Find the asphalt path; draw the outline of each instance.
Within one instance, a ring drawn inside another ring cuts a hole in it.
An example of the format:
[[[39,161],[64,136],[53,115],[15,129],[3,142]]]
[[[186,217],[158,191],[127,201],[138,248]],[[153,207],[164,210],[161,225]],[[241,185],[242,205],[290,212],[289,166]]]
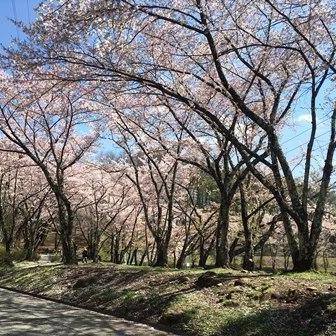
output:
[[[101,314],[83,309],[75,308],[67,305],[14,292],[3,289],[0,289],[0,335],[18,335],[22,336],[29,335],[49,335],[53,336],[66,335],[90,335],[101,336],[105,335],[122,336],[130,335],[141,336],[172,336],[174,335],[159,331],[148,326]]]

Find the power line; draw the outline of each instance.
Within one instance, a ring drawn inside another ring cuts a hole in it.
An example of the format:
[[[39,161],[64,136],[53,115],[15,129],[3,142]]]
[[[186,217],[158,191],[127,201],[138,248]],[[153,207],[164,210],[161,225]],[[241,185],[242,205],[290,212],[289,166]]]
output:
[[[311,130],[311,126],[310,128],[308,128],[299,133],[293,137],[289,139],[288,139],[281,143],[281,145],[283,145],[298,137],[307,132]],[[330,117],[331,111],[326,118],[320,121],[320,122],[315,125],[318,126],[324,123],[329,120],[330,120]]]
[[[11,0],[13,13],[15,21],[17,21],[17,16],[16,5],[15,0]]]
[[[28,0],[26,0],[27,14],[28,22],[31,23],[30,7],[30,1]]]
[[[304,143],[303,143],[285,152],[284,154],[287,154],[301,147],[302,146],[307,144],[307,142],[306,142]],[[330,133],[330,131],[326,131],[328,132],[325,132],[319,135],[314,138],[315,140],[325,135]]]
[[[18,18],[17,13],[15,0],[11,0],[13,15],[15,23],[19,22],[18,21]],[[17,25],[15,24],[16,29],[17,39],[19,39],[19,33]]]

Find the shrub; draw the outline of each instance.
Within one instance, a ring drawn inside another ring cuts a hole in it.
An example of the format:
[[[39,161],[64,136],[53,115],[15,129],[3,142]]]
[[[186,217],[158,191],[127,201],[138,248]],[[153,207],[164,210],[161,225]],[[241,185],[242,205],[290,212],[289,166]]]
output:
[[[53,254],[52,256],[51,254],[50,261],[51,262],[61,262],[62,257],[61,256],[60,254]]]

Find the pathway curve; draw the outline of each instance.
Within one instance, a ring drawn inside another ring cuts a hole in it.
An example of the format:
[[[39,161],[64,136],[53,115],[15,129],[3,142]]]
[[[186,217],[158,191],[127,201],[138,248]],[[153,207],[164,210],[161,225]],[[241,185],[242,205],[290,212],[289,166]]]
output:
[[[27,295],[0,289],[0,335],[35,335],[49,335],[53,336],[66,335],[76,335],[80,336],[84,335],[105,336],[124,336],[128,335],[141,336],[174,336],[164,332],[158,331],[148,326],[127,321],[110,316],[89,311],[84,309],[80,309]]]

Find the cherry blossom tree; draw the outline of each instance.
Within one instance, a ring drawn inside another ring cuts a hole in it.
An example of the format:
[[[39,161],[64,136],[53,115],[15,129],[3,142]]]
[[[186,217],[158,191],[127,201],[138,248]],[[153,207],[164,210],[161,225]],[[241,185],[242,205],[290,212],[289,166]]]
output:
[[[155,240],[156,244],[156,266],[164,266],[168,265],[168,251],[172,230],[174,218],[173,205],[174,207],[174,198],[178,173],[178,161],[160,150],[145,145],[144,139],[140,140],[136,133],[123,123],[122,133],[128,132],[140,152],[134,152],[130,142],[124,134],[122,142],[118,142],[127,154],[131,163],[133,171],[127,174],[128,178],[133,182],[136,187],[142,205],[145,221]],[[176,151],[177,156],[180,151],[181,145],[177,138]]]
[[[25,258],[29,260],[34,259],[34,253],[41,242],[39,238],[43,238],[33,230],[33,226],[37,229],[42,227],[40,224],[41,214],[44,202],[49,192],[48,186],[41,173],[33,162],[16,153],[6,153],[1,153],[0,194],[0,227],[2,239],[5,247],[6,256],[4,261],[10,264],[12,259],[11,254],[15,244],[20,244],[20,239],[23,239],[25,243],[23,248],[25,252]]]
[[[116,226],[116,222],[120,219],[121,213],[127,210],[132,213],[129,208],[133,205],[127,202],[130,198],[129,196],[132,192],[132,186],[130,182],[119,173],[115,174],[110,174],[104,169],[98,165],[92,164],[82,170],[80,174],[81,183],[77,189],[81,195],[76,195],[83,200],[77,208],[76,215],[78,221],[78,225],[88,247],[89,256],[97,263],[99,254],[103,245],[111,235],[111,230]],[[124,229],[126,227],[120,226]]]
[[[237,255],[243,251],[243,268],[250,271],[254,271],[255,265],[254,256],[256,252],[262,248],[275,231],[277,223],[282,219],[278,208],[274,203],[274,197],[267,192],[268,190],[257,182],[250,173],[244,181],[239,184],[239,198],[241,217],[241,222],[243,227],[244,245],[237,249],[232,249],[232,255]],[[265,224],[265,218],[267,221]]]
[[[74,214],[70,197],[66,192],[67,173],[74,165],[88,153],[97,140],[98,130],[95,125],[96,115],[86,113],[91,107],[83,102],[83,92],[58,87],[48,86],[41,82],[33,82],[23,78],[21,82],[22,86],[18,87],[14,79],[6,76],[2,82],[3,89],[1,100],[0,131],[7,140],[8,146],[1,146],[0,151],[18,153],[26,156],[40,168],[56,199],[58,208],[58,216],[64,263],[76,263],[76,256],[73,242]],[[81,131],[81,127],[85,127],[86,135]]]
[[[308,3],[300,1],[264,0],[257,3],[245,0],[231,1],[208,0],[140,1],[136,0],[105,1],[53,0],[43,2],[39,8],[37,20],[29,27],[22,27],[29,36],[26,41],[7,51],[7,65],[19,71],[30,72],[39,78],[93,84],[104,89],[109,86],[116,95],[121,92],[136,93],[145,97],[164,97],[175,110],[181,107],[196,115],[222,136],[237,152],[247,167],[272,194],[279,206],[295,270],[302,271],[312,268],[322,225],[327,195],[333,168],[332,162],[336,146],[335,135],[336,109],[332,107],[331,79],[335,74],[335,26],[333,22],[335,8],[332,0],[321,1],[315,0]],[[303,185],[298,183],[293,171],[293,165],[281,141],[281,132],[289,121],[298,105],[303,102],[311,118],[311,127],[303,159]],[[330,114],[330,135],[324,153],[324,162],[313,214],[311,218],[308,198],[312,167],[312,154],[317,145],[316,140],[318,113],[317,108],[319,103],[324,103],[325,108]],[[237,114],[247,122],[257,135],[267,141],[267,148],[252,149],[222,120],[223,110],[233,117]],[[226,238],[217,236],[217,245],[225,246]],[[225,266],[227,257],[223,257],[217,265]]]
[[[207,184],[206,176],[195,169],[189,169],[189,183],[184,183],[181,187],[176,198],[176,216],[177,218],[174,233],[175,244],[174,255],[176,254],[176,250],[180,250],[175,265],[178,268],[182,268],[187,257],[191,255],[199,255],[198,267],[206,267],[207,260],[211,252],[213,252],[215,245],[217,219],[219,208],[218,203],[209,195],[212,191]]]
[[[26,199],[20,207],[20,211],[22,219],[22,223],[17,232],[17,238],[22,237],[24,242],[23,249],[25,253],[24,259],[29,260],[36,260],[38,248],[44,243],[51,227],[51,222],[49,214],[45,207],[50,206],[51,191],[45,180],[45,185],[41,184],[44,178],[41,173],[35,169],[34,172],[36,180],[33,182],[37,185],[40,185],[41,189],[39,193],[35,192],[32,196]],[[29,188],[30,192],[34,190],[33,188]]]

